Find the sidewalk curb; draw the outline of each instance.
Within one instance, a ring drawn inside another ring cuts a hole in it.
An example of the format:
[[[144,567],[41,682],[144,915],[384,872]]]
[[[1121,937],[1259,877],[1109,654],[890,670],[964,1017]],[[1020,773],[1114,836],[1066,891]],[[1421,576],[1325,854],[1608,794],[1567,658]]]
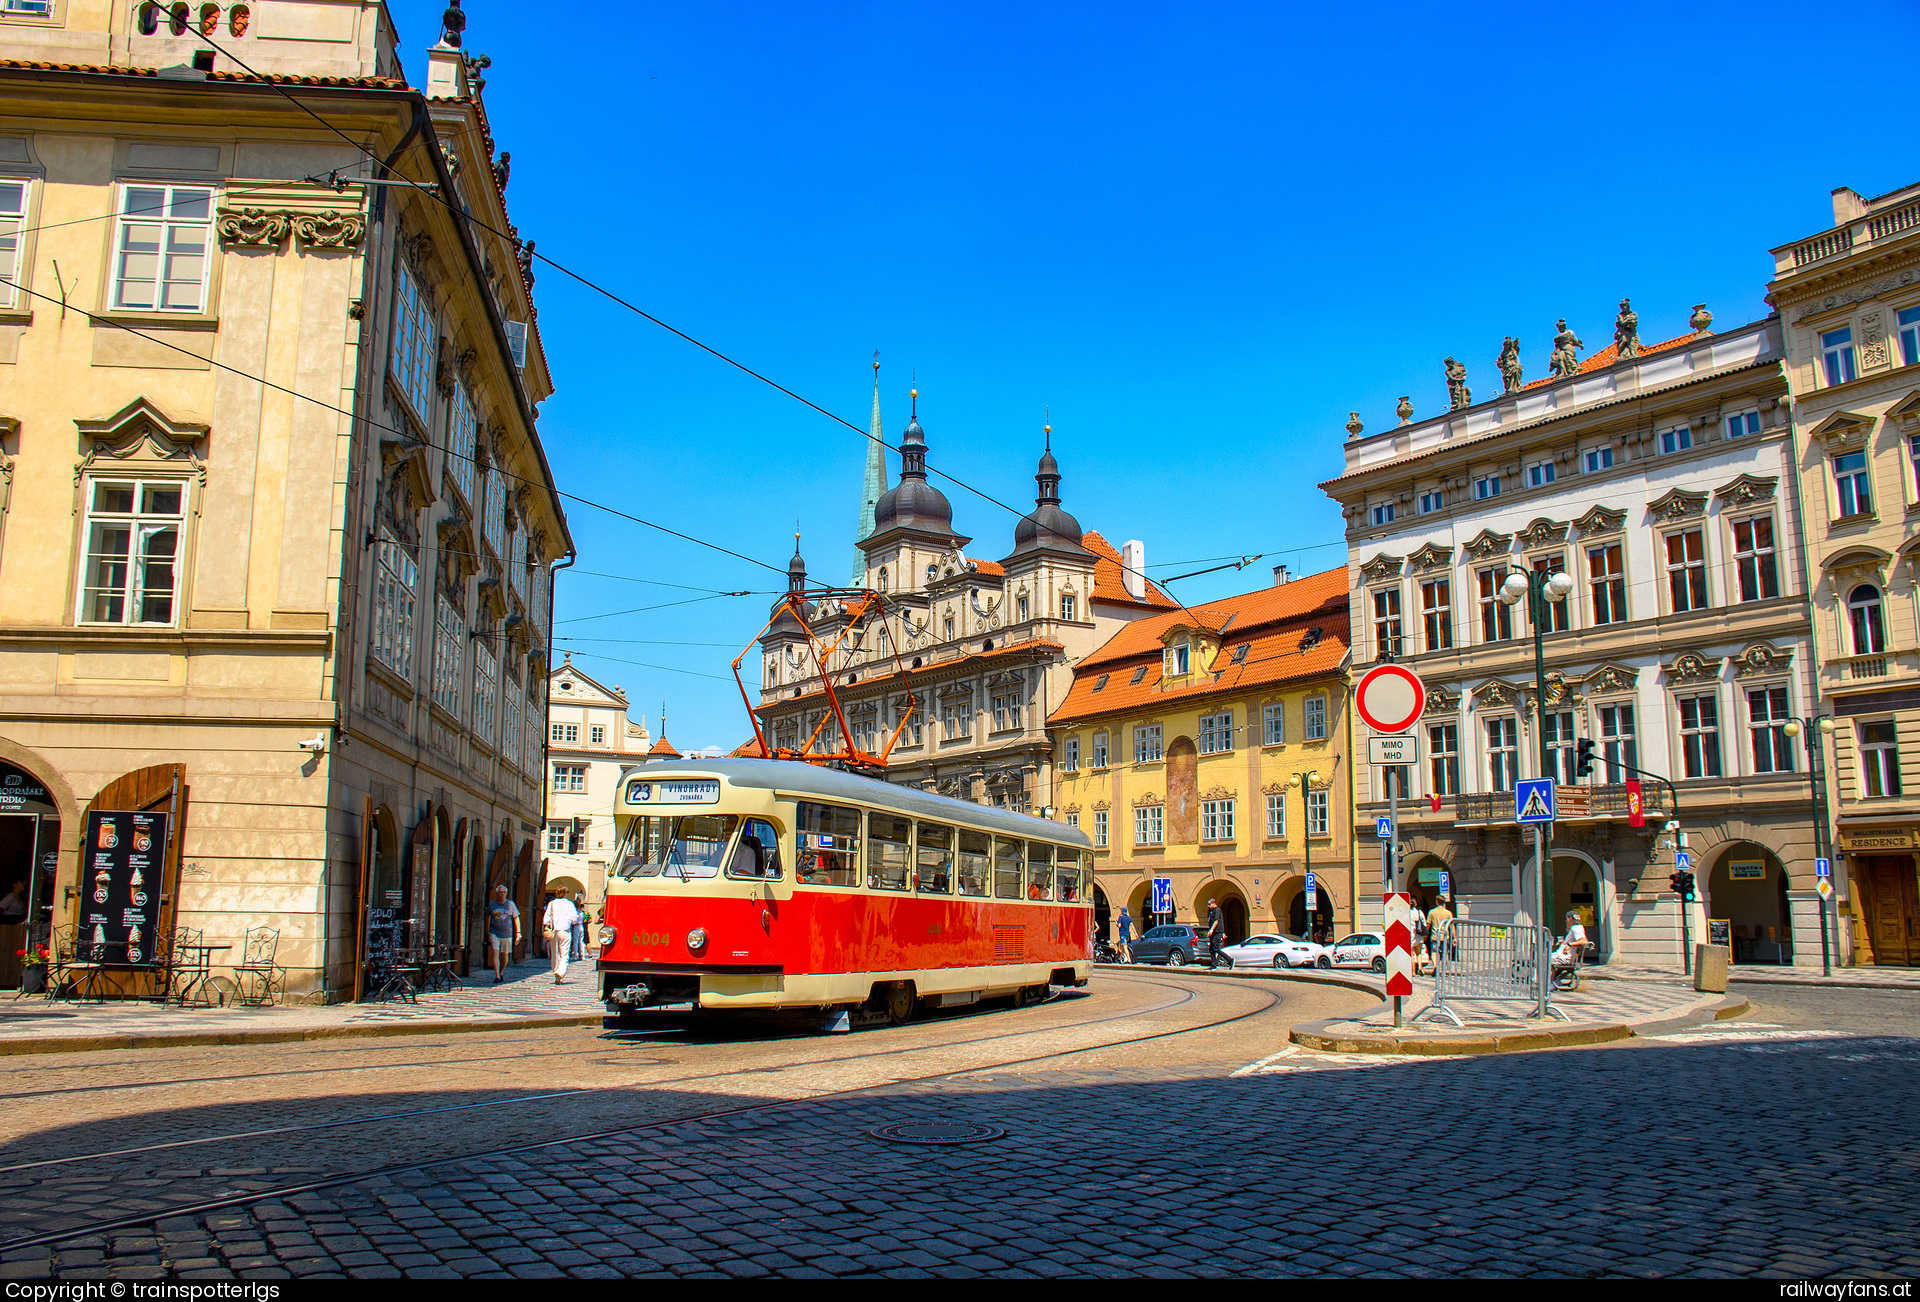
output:
[[[438,1035],[526,1029],[543,1029],[602,1026],[602,1013],[587,1015],[536,1016],[519,1018],[403,1021],[301,1028],[48,1037],[0,1041],[0,1057],[117,1050],[291,1043],[341,1039],[386,1038],[411,1035]]]
[[[1323,1052],[1397,1054],[1424,1056],[1476,1055],[1601,1044],[1662,1033],[1708,1022],[1737,1018],[1751,1010],[1745,997],[1729,994],[1713,1005],[1656,1022],[1627,1023],[1621,1022],[1582,1026],[1553,1026],[1442,1037],[1397,1037],[1385,1035],[1326,1034],[1327,1026],[1353,1018],[1333,1018],[1300,1024],[1289,1031],[1290,1042]],[[1371,1016],[1390,1007],[1384,1003],[1358,1016]]]
[[[1147,971],[1185,973],[1198,976],[1247,980],[1272,980],[1291,981],[1307,985],[1331,986],[1354,990],[1381,998],[1385,997],[1384,983],[1370,981],[1358,976],[1318,969],[1210,969],[1196,965],[1170,969],[1158,964],[1116,964],[1094,963],[1093,969],[1143,973]]]
[[[1729,984],[1787,987],[1866,989],[1907,991],[1920,991],[1920,983],[1864,980],[1856,978],[1828,977],[1784,978],[1760,975],[1747,975],[1736,968],[1729,976]],[[1683,974],[1672,974],[1665,977],[1609,974],[1596,966],[1582,971],[1582,980],[1603,980],[1627,983],[1679,978]]]

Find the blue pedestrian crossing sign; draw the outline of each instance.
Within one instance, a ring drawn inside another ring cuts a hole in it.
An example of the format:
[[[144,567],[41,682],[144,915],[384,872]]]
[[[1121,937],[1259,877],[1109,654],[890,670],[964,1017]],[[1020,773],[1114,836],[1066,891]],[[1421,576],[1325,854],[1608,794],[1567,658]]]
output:
[[[1815,864],[1816,870],[1816,878],[1831,878],[1831,868],[1830,861],[1825,858],[1816,858]]]
[[[1676,853],[1676,870],[1691,870],[1691,857],[1689,852],[1685,851],[1680,851]]]
[[[1157,877],[1152,880],[1152,906],[1151,911],[1155,914],[1169,914],[1173,912],[1172,889],[1172,879],[1163,877]]]
[[[1382,839],[1390,839],[1392,835],[1392,826],[1390,818],[1382,816],[1376,818],[1376,837]]]
[[[1555,780],[1550,778],[1521,780],[1516,784],[1515,793],[1516,822],[1523,825],[1549,823],[1555,820]]]

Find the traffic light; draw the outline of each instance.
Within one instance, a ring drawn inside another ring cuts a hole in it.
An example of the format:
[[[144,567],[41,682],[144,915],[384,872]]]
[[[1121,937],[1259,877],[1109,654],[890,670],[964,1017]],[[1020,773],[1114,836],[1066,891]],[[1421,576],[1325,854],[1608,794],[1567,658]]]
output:
[[[1687,875],[1679,870],[1670,874],[1669,883],[1670,890],[1675,894],[1684,898],[1684,879]]]
[[[1576,745],[1576,763],[1575,770],[1576,776],[1584,777],[1590,775],[1593,771],[1595,742],[1589,738],[1581,738]]]
[[[1688,871],[1683,871],[1679,874],[1680,880],[1680,893],[1684,901],[1693,902],[1696,898],[1696,885],[1694,872]]]

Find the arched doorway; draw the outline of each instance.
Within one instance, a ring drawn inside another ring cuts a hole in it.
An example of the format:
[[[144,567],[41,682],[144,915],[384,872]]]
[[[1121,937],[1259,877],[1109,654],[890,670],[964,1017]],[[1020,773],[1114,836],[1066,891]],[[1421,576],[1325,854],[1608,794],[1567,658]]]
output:
[[[33,771],[0,761],[0,988],[19,988],[24,977],[20,950],[44,941],[50,935],[58,863],[61,822],[54,795]]]
[[[1749,842],[1736,842],[1725,849],[1706,875],[1706,910],[1709,920],[1726,920],[1729,925],[1733,962],[1744,964],[1792,964],[1793,956],[1786,874],[1778,858],[1762,846]]]
[[[1151,879],[1142,881],[1133,888],[1127,908],[1134,922],[1134,933],[1136,937],[1154,926],[1174,921],[1172,914],[1157,918],[1151,911],[1152,899]]]
[[[1097,934],[1101,940],[1111,943],[1111,907],[1104,890],[1096,884],[1093,889],[1094,921]]]
[[[1446,872],[1445,862],[1430,854],[1422,857],[1408,869],[1406,889],[1422,912],[1430,912],[1442,898],[1440,887],[1442,874]]]
[[[1204,884],[1195,894],[1192,902],[1195,925],[1204,930],[1208,923],[1209,913],[1208,900],[1216,901],[1220,909],[1228,945],[1248,938],[1249,909],[1247,902],[1237,886],[1230,882],[1217,880]]]
[[[1330,893],[1316,880],[1315,899],[1310,917],[1304,874],[1296,874],[1282,883],[1274,898],[1282,903],[1277,915],[1286,919],[1284,930],[1290,936],[1323,942],[1332,940],[1334,908]]]

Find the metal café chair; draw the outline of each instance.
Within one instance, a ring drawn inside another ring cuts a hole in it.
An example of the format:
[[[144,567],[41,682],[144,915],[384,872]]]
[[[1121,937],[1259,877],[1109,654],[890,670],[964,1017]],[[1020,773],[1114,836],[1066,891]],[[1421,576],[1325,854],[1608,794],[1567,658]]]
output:
[[[255,1007],[273,1004],[276,993],[284,994],[285,969],[275,963],[279,933],[277,928],[258,927],[249,929],[244,936],[242,961],[234,967],[240,990],[240,1003]]]

